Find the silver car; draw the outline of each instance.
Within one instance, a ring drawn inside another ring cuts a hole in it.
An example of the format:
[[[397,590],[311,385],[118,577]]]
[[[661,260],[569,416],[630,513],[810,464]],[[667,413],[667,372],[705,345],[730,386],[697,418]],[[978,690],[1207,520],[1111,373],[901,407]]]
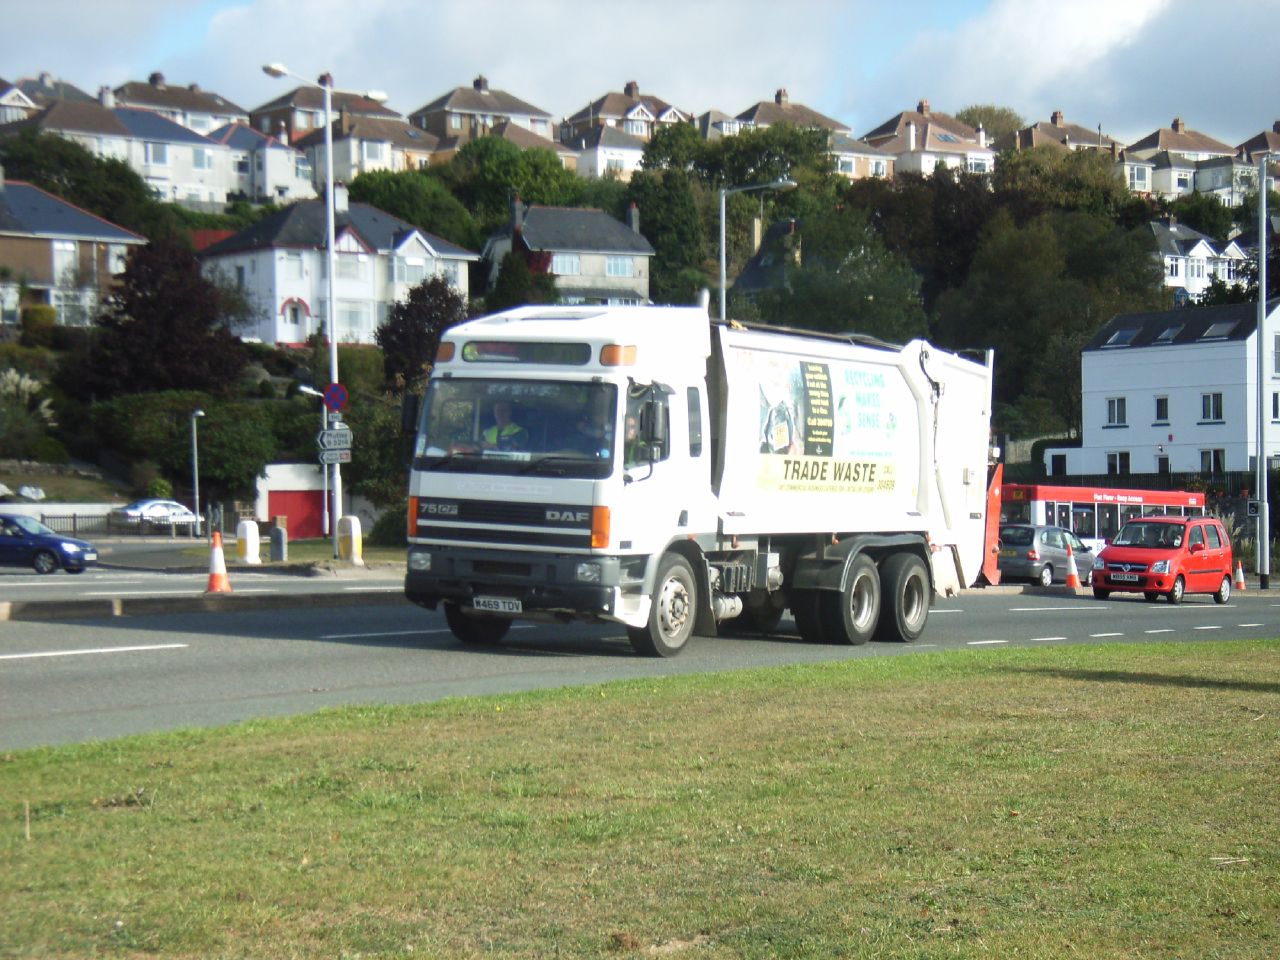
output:
[[[1055,526],[1014,523],[1000,525],[998,567],[1002,579],[1028,579],[1043,586],[1065,582],[1068,574],[1068,544],[1074,556],[1077,573],[1083,585],[1090,573],[1093,563],[1093,552],[1071,531]]]
[[[158,531],[168,531],[172,529],[189,530],[198,524],[198,517],[188,508],[179,502],[165,499],[150,498],[136,501],[111,511],[109,515],[109,524],[117,529],[131,527],[138,528],[141,532]]]

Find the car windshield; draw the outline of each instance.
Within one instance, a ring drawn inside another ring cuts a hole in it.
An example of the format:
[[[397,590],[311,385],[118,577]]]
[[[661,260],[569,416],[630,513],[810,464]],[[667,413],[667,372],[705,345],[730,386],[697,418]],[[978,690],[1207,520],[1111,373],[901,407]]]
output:
[[[34,535],[56,535],[52,529],[30,517],[23,515],[15,515],[7,518],[11,522],[25,531],[26,533]]]
[[[415,450],[414,468],[418,470],[601,478],[609,475],[613,468],[618,413],[617,386],[608,383],[537,380],[466,379],[451,378],[431,381],[423,406]]]
[[[1158,522],[1135,521],[1127,524],[1122,528],[1113,541],[1115,546],[1141,547],[1155,549],[1167,549],[1181,547],[1184,529],[1181,524]]]
[[[1012,546],[1026,546],[1032,543],[1034,532],[1033,528],[1029,527],[1010,526],[1000,528],[1000,539],[1004,544]]]

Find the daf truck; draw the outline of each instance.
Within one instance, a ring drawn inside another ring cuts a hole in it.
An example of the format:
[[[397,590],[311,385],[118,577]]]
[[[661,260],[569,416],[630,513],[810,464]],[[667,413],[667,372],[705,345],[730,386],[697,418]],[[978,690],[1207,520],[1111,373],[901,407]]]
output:
[[[674,656],[695,636],[726,630],[770,634],[788,609],[799,635],[807,641],[861,644],[873,638],[910,642],[923,633],[934,598],[953,594],[978,579],[985,552],[992,354],[967,358],[916,340],[898,346],[855,335],[831,335],[713,320],[699,307],[613,306],[527,306],[467,321],[445,331],[420,409],[410,477],[406,598],[442,612],[462,643],[497,643],[516,619],[623,625],[638,654]]]

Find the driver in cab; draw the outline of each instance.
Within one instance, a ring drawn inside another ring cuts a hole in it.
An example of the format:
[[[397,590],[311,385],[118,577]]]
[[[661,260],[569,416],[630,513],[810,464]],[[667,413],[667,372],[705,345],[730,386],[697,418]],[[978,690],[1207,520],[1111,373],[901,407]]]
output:
[[[527,449],[529,439],[528,431],[512,420],[512,404],[505,400],[499,400],[494,403],[492,410],[495,423],[482,432],[482,448],[507,451]]]

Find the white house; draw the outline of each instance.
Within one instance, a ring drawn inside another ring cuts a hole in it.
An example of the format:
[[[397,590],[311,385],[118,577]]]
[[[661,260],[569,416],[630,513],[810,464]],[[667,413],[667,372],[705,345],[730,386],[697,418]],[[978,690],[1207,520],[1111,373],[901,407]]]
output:
[[[903,111],[860,138],[868,144],[895,157],[894,172],[911,171],[928,177],[939,168],[956,169],[972,173],[987,174],[994,170],[995,154],[982,128],[976,130],[949,115],[932,111],[927,100],[920,100],[915,111]]]
[[[577,151],[576,169],[577,175],[590,179],[615,178],[628,182],[634,172],[640,169],[645,145],[643,140],[613,127],[597,126],[564,144]]]
[[[1249,258],[1235,240],[1219,243],[1170,217],[1166,221],[1149,223],[1149,228],[1155,237],[1158,255],[1162,258],[1165,286],[1174,291],[1175,300],[1180,305],[1199,298],[1209,287],[1212,279],[1216,278],[1229,285],[1238,284],[1241,264]]]
[[[325,205],[320,200],[298,202],[209,247],[200,254],[205,270],[239,286],[259,311],[253,322],[235,332],[245,339],[280,345],[302,345],[311,334],[325,335],[328,298]],[[479,256],[366,204],[348,204],[345,188],[335,189],[336,251],[334,332],[339,343],[373,343],[375,330],[384,322],[392,304],[406,300],[410,288],[434,276],[443,276],[464,298],[468,298],[468,264]]]
[[[1160,312],[1118,315],[1102,327],[1082,351],[1082,445],[1078,448],[1050,448],[1045,453],[1045,468],[1054,476],[1178,472],[1214,472],[1255,470],[1257,394],[1257,303],[1206,307],[1189,307]],[[1264,390],[1265,445],[1274,468],[1280,443],[1280,298],[1267,303]]]
[[[318,196],[313,184],[312,162],[307,154],[279,139],[270,137],[255,130],[246,123],[235,122],[209,133],[209,139],[230,149],[230,160],[234,178],[232,192],[255,201],[280,203],[298,199],[310,199]]]
[[[185,86],[167,84],[163,73],[153,72],[145,83],[130,81],[113,90],[116,105],[149,110],[202,135],[208,135],[214,130],[231,123],[248,123],[249,115],[244,109],[215,93],[203,90],[195,82]]]
[[[561,122],[560,139],[569,146],[598,126],[611,127],[647,142],[657,130],[667,126],[690,121],[691,115],[650,94],[641,94],[637,81],[630,81],[625,84],[623,92],[610,92],[592,102]]]

